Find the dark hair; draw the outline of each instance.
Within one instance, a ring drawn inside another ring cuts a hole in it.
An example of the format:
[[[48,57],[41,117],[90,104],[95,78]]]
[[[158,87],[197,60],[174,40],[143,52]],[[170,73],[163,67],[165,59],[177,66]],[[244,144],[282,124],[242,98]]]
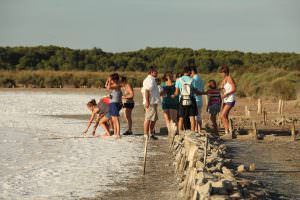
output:
[[[169,76],[169,78],[172,77],[173,77],[173,73],[170,71],[166,72],[165,72],[162,78],[163,81],[167,81]]]
[[[91,107],[92,106],[96,106],[97,104],[95,99],[90,100],[87,104],[87,106]]]
[[[157,71],[156,67],[154,66],[150,66],[149,69],[149,74],[150,74],[155,71]]]
[[[191,72],[191,68],[189,66],[185,66],[183,70],[183,73],[190,73]]]
[[[111,80],[116,81],[114,82],[119,82],[119,80],[120,78],[118,73],[114,73],[110,75]]]
[[[120,81],[122,83],[127,83],[127,78],[125,76],[121,76]]]
[[[229,69],[226,65],[222,65],[220,68],[219,72],[222,73],[226,73],[224,74],[229,75]]]
[[[176,79],[181,77],[182,75],[182,73],[176,73]]]
[[[210,80],[208,81],[209,85],[208,85],[210,89],[217,89],[217,85],[215,80]]]
[[[191,72],[192,71],[195,73],[197,73],[197,67],[196,66],[192,66],[191,68]]]

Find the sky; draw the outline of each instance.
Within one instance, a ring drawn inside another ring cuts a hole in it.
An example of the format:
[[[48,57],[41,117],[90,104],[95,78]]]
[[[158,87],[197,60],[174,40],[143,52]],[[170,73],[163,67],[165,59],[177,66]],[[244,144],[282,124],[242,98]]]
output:
[[[300,53],[300,0],[294,0],[0,0],[0,46],[23,46],[54,45],[79,49],[87,49],[95,47],[112,52],[132,51],[148,47],[174,47],[198,49],[202,48],[218,50],[237,50],[249,52],[295,52]]]

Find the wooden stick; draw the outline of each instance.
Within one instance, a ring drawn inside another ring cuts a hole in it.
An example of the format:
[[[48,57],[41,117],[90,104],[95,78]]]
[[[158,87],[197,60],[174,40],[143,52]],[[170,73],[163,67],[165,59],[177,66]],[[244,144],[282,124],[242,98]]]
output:
[[[264,107],[263,114],[263,124],[266,125],[267,117],[267,113]]]
[[[295,125],[295,121],[293,120],[291,128],[291,139],[292,141],[296,141],[296,136]]]
[[[255,138],[256,140],[257,138],[257,132],[258,134],[257,129],[256,122],[254,121],[252,122],[253,128],[253,135]]]
[[[283,100],[279,99],[278,106],[278,113],[281,114],[282,114],[282,101]]]
[[[149,138],[147,134],[145,141],[144,154],[143,169],[143,175],[145,175],[146,169],[146,161],[147,153],[148,139]]]
[[[261,99],[258,99],[257,109],[257,113],[260,114],[262,114],[262,103]]]
[[[207,157],[208,142],[208,136],[206,132],[205,137],[206,137],[205,140],[204,157],[203,172],[205,170]]]
[[[282,99],[281,103],[281,107],[280,114],[283,114],[284,108],[284,101]]]

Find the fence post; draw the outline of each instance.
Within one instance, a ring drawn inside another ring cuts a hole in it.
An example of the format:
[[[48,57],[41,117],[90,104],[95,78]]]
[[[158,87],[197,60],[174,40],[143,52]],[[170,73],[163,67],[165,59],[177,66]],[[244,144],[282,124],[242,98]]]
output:
[[[258,99],[257,109],[257,113],[260,114],[262,114],[262,103],[261,99]]]
[[[256,123],[255,121],[252,121],[253,131],[252,133],[255,139],[259,138],[258,137],[258,133]]]
[[[296,136],[295,125],[295,121],[293,120],[291,127],[291,139],[292,141],[296,141]]]
[[[267,113],[265,108],[264,107],[263,114],[263,124],[266,125],[267,117]]]

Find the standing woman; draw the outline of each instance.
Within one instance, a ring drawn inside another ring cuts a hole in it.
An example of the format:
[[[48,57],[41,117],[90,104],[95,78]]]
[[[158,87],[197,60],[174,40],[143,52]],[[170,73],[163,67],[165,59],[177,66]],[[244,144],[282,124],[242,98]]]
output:
[[[160,93],[163,98],[162,99],[162,105],[163,113],[166,125],[169,131],[169,126],[172,121],[177,124],[177,116],[178,102],[179,104],[178,98],[172,98],[171,95],[175,93],[176,87],[175,89],[174,77],[172,72],[166,72],[163,76],[163,81],[161,85],[162,89],[161,93]]]
[[[125,118],[127,122],[128,126],[128,129],[122,134],[125,135],[132,135],[132,111],[134,107],[135,103],[134,102],[134,92],[132,86],[128,83],[127,82],[127,78],[122,76],[120,82],[121,87],[123,95],[122,98],[122,102],[125,113]]]
[[[223,78],[221,85],[221,89],[223,89],[225,94],[220,97],[223,99],[223,107],[221,113],[221,119],[224,126],[225,132],[225,134],[229,134],[229,119],[228,117],[231,110],[234,107],[235,103],[235,99],[236,85],[233,79],[230,75],[229,72],[229,68],[225,65],[223,65],[220,70],[221,75]]]

